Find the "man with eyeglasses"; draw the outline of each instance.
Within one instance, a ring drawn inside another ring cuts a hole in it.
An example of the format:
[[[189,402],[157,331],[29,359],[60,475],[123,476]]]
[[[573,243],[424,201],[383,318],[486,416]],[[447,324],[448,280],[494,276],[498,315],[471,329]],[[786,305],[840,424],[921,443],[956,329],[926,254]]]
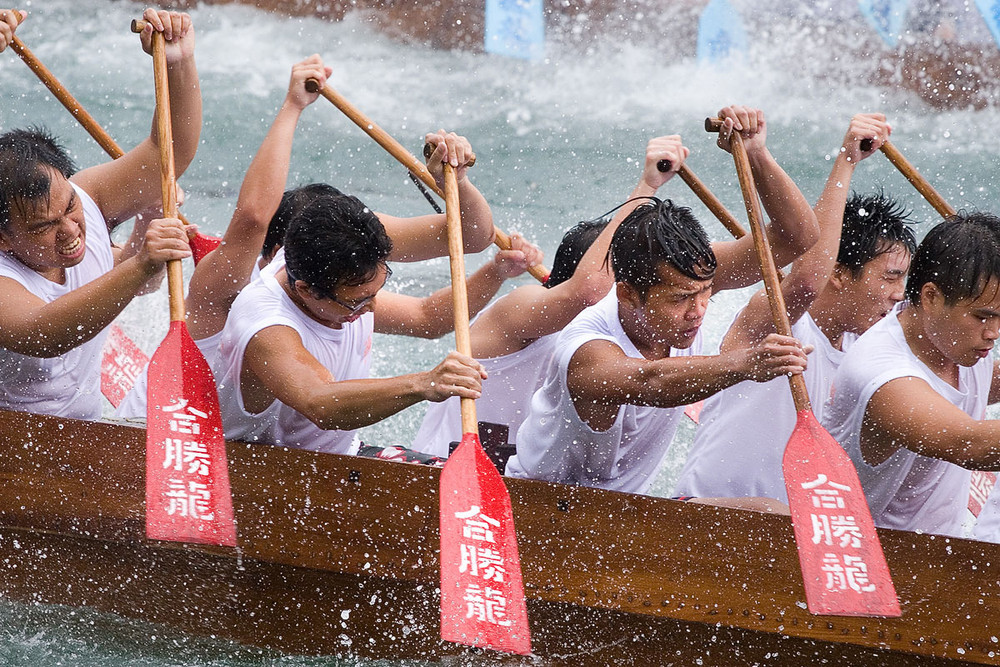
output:
[[[357,453],[353,430],[377,422],[423,400],[441,401],[451,396],[478,398],[486,371],[474,359],[452,352],[432,370],[388,378],[369,378],[373,331],[429,337],[440,335],[451,329],[450,287],[423,299],[380,291],[391,273],[386,263],[394,244],[379,217],[355,197],[319,192],[291,217],[283,250],[235,300],[222,333],[218,382],[223,424],[227,438],[335,453]],[[518,274],[541,260],[536,249],[524,244],[524,251],[516,250]],[[489,294],[479,294],[469,308],[479,310],[500,285],[501,277]],[[460,188],[474,189],[465,176],[465,166],[458,169]]]

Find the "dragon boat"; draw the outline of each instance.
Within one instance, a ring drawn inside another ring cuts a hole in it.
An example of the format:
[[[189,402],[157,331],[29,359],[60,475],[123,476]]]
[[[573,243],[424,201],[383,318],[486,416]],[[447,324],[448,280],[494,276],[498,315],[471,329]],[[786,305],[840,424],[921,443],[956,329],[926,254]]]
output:
[[[900,618],[812,616],[807,610],[792,528],[788,517],[536,481],[507,479],[518,534],[534,656],[505,656],[443,642],[439,638],[438,468],[234,442],[226,444],[239,544],[236,549],[147,540],[144,533],[145,431],[137,427],[0,411],[0,595],[21,602],[83,606],[205,635],[296,654],[330,654],[379,659],[454,659],[463,664],[643,665],[828,664],[916,665],[1000,664],[1000,545],[886,530],[880,536],[903,610]]]

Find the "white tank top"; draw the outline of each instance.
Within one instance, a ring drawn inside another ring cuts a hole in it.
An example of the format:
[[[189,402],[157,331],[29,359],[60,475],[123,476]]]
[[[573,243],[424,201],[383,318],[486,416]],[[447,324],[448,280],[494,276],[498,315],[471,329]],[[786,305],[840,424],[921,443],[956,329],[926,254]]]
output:
[[[482,397],[476,401],[477,421],[507,425],[510,439],[515,436],[527,412],[532,393],[541,385],[544,370],[553,351],[557,332],[537,339],[523,349],[503,356],[478,360],[487,371],[488,379],[483,382]],[[412,449],[444,458],[448,458],[450,442],[462,440],[460,401],[459,397],[452,397],[442,402],[429,404],[420,428],[411,444]]]
[[[231,439],[280,445],[294,448],[335,453],[354,453],[354,431],[323,430],[292,408],[276,400],[262,412],[255,415],[244,411],[239,381],[246,347],[256,333],[270,326],[286,326],[296,330],[304,346],[338,381],[369,378],[374,317],[370,311],[353,322],[345,323],[341,329],[332,329],[312,320],[296,306],[273,276],[284,263],[276,257],[256,281],[244,288],[233,304],[222,334],[219,350],[219,370],[218,375],[220,407],[226,439]]]
[[[101,354],[108,332],[106,328],[90,340],[61,355],[51,358],[30,357],[0,348],[0,408],[88,420],[100,419],[102,412],[100,385]],[[87,284],[109,272],[114,266],[110,237],[104,217],[92,198],[79,187],[71,183],[82,203],[86,225],[84,257],[80,263],[65,270],[65,282],[61,284],[50,281],[24,265],[8,253],[0,252],[0,276],[13,279],[43,301],[49,303]]]
[[[958,390],[939,378],[913,354],[905,338],[897,316],[905,306],[905,301],[860,337],[846,354],[834,381],[833,396],[822,421],[830,433],[845,449],[855,464],[876,526],[954,536],[963,536],[968,516],[969,471],[945,461],[921,456],[902,447],[880,464],[872,466],[863,461],[860,448],[861,427],[868,401],[881,386],[897,378],[914,377],[925,381],[944,398],[975,419],[981,419],[984,414],[992,377],[992,359],[983,359],[970,368],[960,366]]]
[[[147,413],[148,375],[148,363],[137,378],[132,388],[122,400],[115,412],[115,418],[126,419],[145,418]],[[202,353],[214,376],[217,376],[219,368],[219,346],[222,336],[221,330],[210,336],[193,341]],[[257,264],[255,263],[252,270],[250,282],[254,281],[262,273]]]
[[[516,436],[517,452],[507,463],[506,474],[515,477],[536,479],[637,493],[644,493],[653,481],[668,450],[679,420],[683,416],[684,406],[669,408],[622,405],[613,425],[605,432],[594,431],[579,418],[567,387],[567,369],[573,354],[584,344],[593,340],[605,340],[617,344],[629,358],[643,358],[623,329],[619,320],[617,294],[613,291],[601,301],[582,311],[559,335],[541,387],[533,395],[528,413]],[[701,332],[687,350],[672,350],[672,356],[692,356],[699,353],[701,346]]]
[[[717,497],[770,497],[787,503],[782,466],[784,449],[796,425],[796,413],[787,378],[781,377],[764,383],[745,381],[732,386],[706,399],[694,440],[673,492],[674,496]],[[809,356],[807,370],[803,374],[816,418],[821,419],[835,373],[845,353],[834,348],[807,312],[792,327],[792,335],[804,344],[815,346]],[[842,345],[846,351],[858,336],[845,332]]]

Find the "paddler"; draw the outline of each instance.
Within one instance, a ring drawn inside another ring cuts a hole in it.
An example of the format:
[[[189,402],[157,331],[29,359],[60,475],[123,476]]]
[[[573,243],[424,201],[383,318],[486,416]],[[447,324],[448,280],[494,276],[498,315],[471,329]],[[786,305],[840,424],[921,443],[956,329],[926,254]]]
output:
[[[186,232],[178,219],[152,219],[135,255],[123,252],[111,244],[110,233],[118,224],[157,204],[161,198],[158,139],[154,125],[149,137],[119,159],[78,171],[64,149],[46,132],[36,129],[10,131],[0,136],[0,400],[0,408],[95,420],[101,417],[100,373],[101,351],[108,325],[167,261],[191,256]],[[195,35],[190,17],[186,13],[146,10],[142,16],[148,25],[141,34],[142,49],[149,54],[153,30],[165,37],[177,174],[182,173],[195,156],[201,127],[201,97],[194,57]],[[0,9],[0,51],[7,47],[25,13]]]
[[[675,175],[689,153],[677,134],[652,138],[646,146],[643,169],[638,183],[609,224],[606,219],[581,222],[565,234],[555,254],[552,271],[546,283],[520,286],[488,307],[471,324],[472,355],[487,368],[489,379],[483,382],[483,394],[477,405],[478,421],[504,426],[510,436],[515,435],[525,416],[531,396],[539,386],[559,332],[585,308],[595,304],[607,295],[614,282],[606,259],[612,236],[621,222],[641,201],[650,196]],[[416,450],[440,457],[448,457],[450,443],[460,440],[462,433],[458,398],[429,406],[421,426],[411,445]],[[661,170],[666,163],[670,169]]]
[[[760,279],[751,238],[711,244],[691,210],[669,201],[654,200],[637,208],[624,220],[611,241],[610,259],[616,282],[615,289],[599,303],[583,311],[560,335],[542,387],[532,397],[529,413],[516,435],[517,453],[507,464],[508,475],[640,493],[647,491],[669,447],[684,406],[744,380],[764,381],[806,369],[806,352],[796,339],[772,333],[750,348],[728,351],[716,356],[700,356],[701,328],[710,296],[722,290],[743,287]],[[718,144],[728,151],[732,131],[742,133],[764,204],[771,220],[767,231],[779,265],[787,264],[817,241],[818,229],[812,208],[766,148],[766,125],[763,111],[746,107],[728,107],[719,112],[724,121]]]
[[[793,263],[788,275],[780,282],[794,337],[814,348],[804,375],[815,415],[820,419],[832,387],[833,377],[848,347],[863,333],[902,300],[906,274],[916,243],[904,210],[883,192],[848,197],[850,182],[858,163],[876,152],[892,130],[882,114],[858,114],[851,121],[823,191],[814,209],[820,228],[820,240]],[[777,379],[767,383],[740,382],[708,398],[702,411],[696,435],[674,490],[673,495],[704,497],[768,497],[787,502],[782,466],[783,452],[796,424],[796,413],[786,381]],[[737,315],[721,343],[722,352],[751,347],[775,329],[766,293],[761,289]]]
[[[314,189],[294,205],[281,253],[235,300],[222,333],[218,379],[224,427],[229,438],[337,453],[355,453],[358,448],[353,429],[372,424],[422,400],[438,401],[454,396],[478,398],[485,373],[479,363],[454,351],[432,370],[389,378],[369,379],[373,331],[422,336],[441,335],[452,327],[450,287],[423,299],[382,291],[389,274],[388,259],[398,256],[413,259],[447,253],[437,216],[430,216],[422,234],[412,222],[417,219],[381,218],[355,198],[328,187]],[[444,159],[456,167],[465,229],[472,219],[481,232],[466,239],[466,251],[480,251],[492,241],[492,218],[487,204],[466,174],[472,147],[464,137],[441,131],[424,137],[432,148],[427,167],[442,186]],[[508,258],[517,265],[516,271],[498,268],[489,271],[520,273],[539,260],[538,252],[515,237],[518,246]],[[496,291],[478,296],[469,309],[478,311]],[[394,238],[388,231],[410,230]]]
[[[1000,331],[1000,217],[988,213],[963,211],[930,230],[916,249],[902,303],[860,337],[848,351],[834,379],[834,394],[821,422],[852,457],[877,526],[956,536],[965,535],[969,520],[971,471],[1000,471],[1000,421],[984,419],[987,404],[1000,400],[1000,382],[992,351]],[[995,510],[988,510],[976,534],[987,539],[997,525]],[[988,481],[985,493],[994,485]]]

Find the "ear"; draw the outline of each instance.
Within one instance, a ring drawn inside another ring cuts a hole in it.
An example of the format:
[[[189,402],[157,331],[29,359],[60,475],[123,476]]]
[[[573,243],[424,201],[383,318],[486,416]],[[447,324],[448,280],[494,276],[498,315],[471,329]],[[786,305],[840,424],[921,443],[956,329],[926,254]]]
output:
[[[933,308],[945,305],[945,298],[939,287],[934,282],[927,282],[920,288],[920,298],[921,306],[927,308]]]
[[[834,288],[838,290],[843,289],[847,281],[851,280],[853,276],[849,268],[846,267],[839,263],[836,263],[828,281]]]
[[[624,282],[616,282],[616,292],[619,302],[626,305],[634,310],[641,308],[643,304],[643,299],[637,290],[632,286]]]

